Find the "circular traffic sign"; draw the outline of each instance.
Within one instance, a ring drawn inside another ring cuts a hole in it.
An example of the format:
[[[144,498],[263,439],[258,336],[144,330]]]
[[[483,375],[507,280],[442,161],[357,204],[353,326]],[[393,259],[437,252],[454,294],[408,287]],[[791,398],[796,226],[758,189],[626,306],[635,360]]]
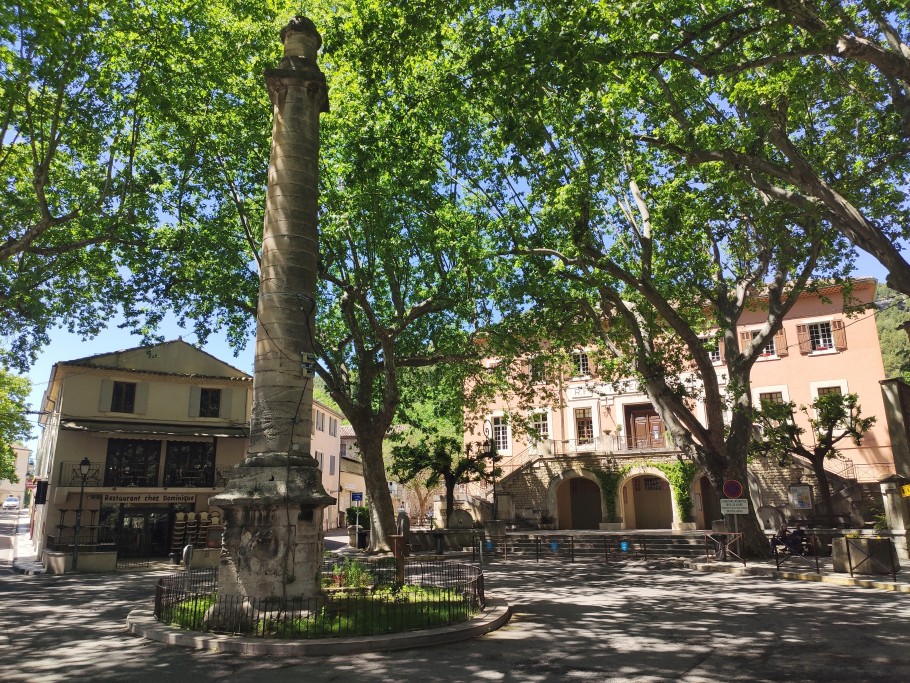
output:
[[[743,486],[738,480],[728,480],[724,482],[722,489],[724,494],[729,498],[739,498],[743,493]]]

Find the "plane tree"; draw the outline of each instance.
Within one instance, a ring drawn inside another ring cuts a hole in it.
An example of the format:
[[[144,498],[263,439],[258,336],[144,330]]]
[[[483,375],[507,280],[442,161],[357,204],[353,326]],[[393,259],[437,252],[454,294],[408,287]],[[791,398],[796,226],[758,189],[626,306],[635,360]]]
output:
[[[97,333],[120,310],[133,330],[151,332],[168,308],[193,321],[201,340],[213,329],[225,329],[238,347],[245,343],[256,299],[256,254],[261,236],[262,194],[267,166],[270,106],[260,74],[277,59],[276,28],[293,10],[217,2],[189,5],[156,0],[137,5],[116,0],[70,4],[23,0],[0,7],[0,169],[6,181],[0,200],[0,329],[7,361],[25,369],[56,324],[87,336]]]
[[[795,460],[810,466],[816,479],[822,513],[830,519],[834,512],[831,489],[825,462],[839,456],[839,444],[845,442],[860,446],[864,436],[877,420],[875,416],[863,417],[857,394],[844,394],[831,392],[818,396],[810,406],[798,406],[792,402],[763,402],[755,412],[755,420],[761,435],[752,442],[753,452],[772,461],[782,467],[788,466]],[[807,440],[807,431],[811,436],[811,441]]]
[[[564,348],[598,339],[601,350],[598,371],[606,380],[641,388],[649,397],[681,452],[700,464],[719,493],[724,479],[732,476],[747,484],[746,465],[752,428],[749,378],[751,369],[781,330],[783,320],[800,295],[828,278],[841,278],[850,267],[851,247],[827,222],[771,200],[727,167],[681,165],[674,155],[643,141],[636,131],[640,123],[638,84],[604,77],[597,62],[573,59],[569,70],[558,60],[573,48],[581,49],[562,10],[525,3],[489,24],[475,24],[469,89],[488,117],[484,152],[494,171],[473,179],[495,206],[495,232],[501,252],[512,254],[536,307],[587,320],[588,338],[573,335],[560,341]],[[751,339],[741,339],[736,328],[745,311],[762,310],[764,319]],[[767,553],[767,544],[753,515],[746,527],[748,548],[755,554]],[[719,373],[709,355],[710,347],[719,351],[725,365]]]
[[[30,426],[27,419],[28,410],[27,401],[31,386],[27,378],[15,374],[5,369],[0,369],[0,480],[6,480],[16,484],[18,480],[15,470],[15,452],[12,447],[15,443],[24,441],[30,437]]]
[[[910,294],[910,266],[901,250],[910,233],[910,23],[907,4],[896,0],[783,1],[702,3],[670,0],[626,6],[567,6],[549,10],[556,24],[573,29],[560,31],[551,57],[564,72],[595,71],[603,83],[621,83],[633,92],[637,116],[628,120],[630,131],[638,139],[671,153],[674,160],[695,167],[722,165],[770,201],[782,203],[805,221],[821,221],[879,260],[887,270],[890,287]]]
[[[332,90],[332,111],[323,117],[320,236],[320,284],[315,344],[320,361],[318,372],[331,396],[353,427],[362,457],[367,494],[370,498],[374,549],[388,547],[388,535],[394,532],[394,517],[383,458],[383,443],[402,406],[418,398],[402,384],[405,374],[444,363],[476,363],[481,353],[477,334],[495,329],[493,314],[499,275],[505,265],[489,259],[488,241],[481,229],[489,219],[478,207],[473,196],[451,180],[450,157],[465,158],[458,144],[476,124],[467,98],[459,97],[455,78],[461,58],[453,47],[449,18],[450,4],[437,3],[418,8],[400,8],[377,2],[358,3],[335,9],[326,26],[324,67]]]

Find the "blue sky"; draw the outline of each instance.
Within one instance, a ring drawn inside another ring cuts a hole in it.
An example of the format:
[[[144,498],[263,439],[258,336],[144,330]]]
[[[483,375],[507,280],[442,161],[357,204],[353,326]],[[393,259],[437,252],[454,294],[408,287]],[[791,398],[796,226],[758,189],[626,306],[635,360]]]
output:
[[[121,320],[113,319],[107,329],[96,337],[88,340],[83,340],[78,336],[60,328],[51,334],[52,341],[39,356],[28,375],[32,383],[32,391],[29,398],[30,410],[38,411],[54,363],[130,348],[141,345],[141,338],[117,327]],[[246,348],[236,357],[224,338],[212,334],[203,349],[207,352],[245,372],[252,374],[254,339],[252,335]],[[192,344],[197,343],[194,332],[181,329],[173,319],[167,319],[160,332],[168,341],[180,337]],[[35,452],[40,430],[37,425],[38,415],[29,415],[29,421],[33,425],[32,438],[25,444]]]
[[[52,341],[39,356],[28,375],[32,382],[32,390],[29,401],[33,411],[38,410],[54,363],[138,346],[142,343],[139,337],[116,327],[120,320],[114,319],[106,330],[93,339],[85,340],[62,329],[52,333]],[[203,349],[207,352],[245,372],[252,374],[253,367],[254,340],[252,335],[246,348],[236,357],[224,338],[212,334]],[[884,282],[885,270],[878,262],[864,253],[860,253],[855,271],[855,275],[875,277]],[[160,334],[169,340],[181,337],[191,344],[197,340],[193,332],[181,329],[172,318],[165,321]],[[40,430],[37,426],[37,415],[30,415],[30,422],[34,425],[32,439],[25,443],[35,452]]]

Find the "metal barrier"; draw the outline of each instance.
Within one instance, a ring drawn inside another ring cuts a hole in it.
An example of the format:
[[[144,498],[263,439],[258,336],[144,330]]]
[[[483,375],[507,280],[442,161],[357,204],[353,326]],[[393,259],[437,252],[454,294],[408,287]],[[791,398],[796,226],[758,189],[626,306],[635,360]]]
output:
[[[779,571],[781,567],[781,563],[791,559],[794,559],[804,563],[811,567],[813,563],[806,554],[808,552],[814,560],[815,572],[821,574],[818,556],[819,556],[818,549],[812,536],[800,543],[800,549],[797,550],[792,547],[788,548],[784,545],[785,551],[781,553],[779,544],[773,544],[773,550],[777,570]]]
[[[648,559],[647,537],[629,534],[604,536],[578,536],[571,534],[545,534],[498,536],[487,536],[476,534],[472,550],[472,560],[483,565],[484,557],[498,557],[506,561],[509,557],[533,555],[536,562],[551,559],[566,561],[573,563],[580,560],[602,560],[606,564],[632,559]]]
[[[867,562],[872,566],[892,575],[892,580],[896,581],[896,575],[898,567],[895,561],[896,555],[896,550],[894,544],[893,539],[887,539],[889,551],[889,567],[887,567],[869,551],[864,550],[858,541],[861,540],[845,537],[845,541],[848,566],[851,577],[853,577],[854,569]],[[853,553],[859,554],[860,558],[859,562],[854,565],[853,558]]]

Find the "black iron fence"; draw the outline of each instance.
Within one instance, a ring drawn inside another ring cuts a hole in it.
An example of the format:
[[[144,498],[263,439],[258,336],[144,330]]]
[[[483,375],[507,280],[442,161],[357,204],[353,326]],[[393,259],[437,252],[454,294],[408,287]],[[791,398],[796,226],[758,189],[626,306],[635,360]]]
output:
[[[157,582],[154,613],[158,621],[191,630],[245,635],[254,637],[298,639],[374,635],[438,627],[467,620],[485,606],[482,570],[472,565],[445,561],[407,561],[400,567],[392,557],[373,560],[330,558],[322,566],[323,595],[308,599],[256,598],[218,594],[216,570],[193,570],[162,578]]]
[[[525,559],[532,558],[537,562],[553,560],[573,563],[579,561],[593,561],[608,564],[619,563],[630,560],[647,560],[649,552],[648,537],[633,535],[588,535],[578,536],[562,533],[497,536],[475,535],[472,551],[472,559],[482,565],[485,557],[507,560],[518,557]],[[667,554],[666,549],[660,549],[657,554]]]
[[[107,528],[88,527],[81,530],[79,544],[79,553],[117,552],[116,565],[117,569],[146,567],[151,565],[151,538],[149,534],[137,533],[126,533]],[[47,550],[72,553],[74,544],[75,528],[60,527],[56,534],[47,536]]]

